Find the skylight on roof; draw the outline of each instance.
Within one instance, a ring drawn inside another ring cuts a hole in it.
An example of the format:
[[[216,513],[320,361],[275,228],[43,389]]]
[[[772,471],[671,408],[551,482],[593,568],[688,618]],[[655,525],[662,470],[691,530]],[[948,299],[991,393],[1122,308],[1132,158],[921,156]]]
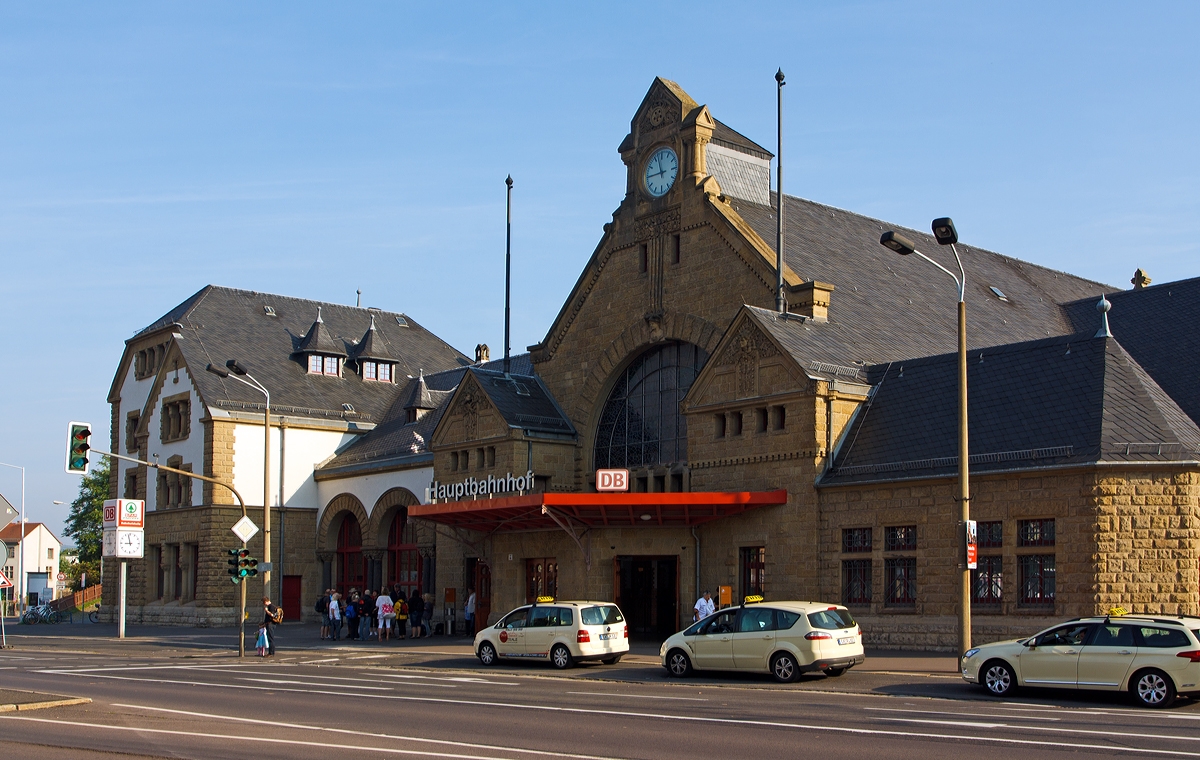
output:
[[[996,297],[1002,301],[1007,301],[1009,300],[1005,294],[999,289],[993,286],[992,285],[989,289]]]
[[[409,327],[408,323],[404,316],[397,316],[396,319],[397,324],[401,327]]]
[[[269,317],[276,317],[277,315],[273,307],[269,305],[264,305],[263,308],[265,315]]]

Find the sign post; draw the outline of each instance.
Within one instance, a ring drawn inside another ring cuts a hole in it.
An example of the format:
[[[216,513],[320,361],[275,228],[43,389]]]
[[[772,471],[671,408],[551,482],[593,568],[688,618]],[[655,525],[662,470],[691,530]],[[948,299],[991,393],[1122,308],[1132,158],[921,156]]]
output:
[[[126,632],[127,589],[127,559],[140,559],[144,557],[144,520],[145,504],[144,500],[125,499],[105,500],[103,511],[103,557],[112,557],[120,559],[118,598],[118,639],[124,639]]]
[[[240,614],[237,625],[239,637],[239,657],[245,657],[245,626],[247,593],[246,589],[247,583],[244,578],[239,584],[240,588]],[[249,540],[260,530],[248,516],[243,515],[230,530],[242,541],[243,549],[245,549]]]
[[[0,649],[6,649],[7,647],[3,608],[0,605]],[[12,582],[5,576],[3,572],[0,572],[0,590],[13,588]],[[7,557],[7,550],[4,548],[4,556]],[[0,547],[5,547],[4,543],[0,541]]]

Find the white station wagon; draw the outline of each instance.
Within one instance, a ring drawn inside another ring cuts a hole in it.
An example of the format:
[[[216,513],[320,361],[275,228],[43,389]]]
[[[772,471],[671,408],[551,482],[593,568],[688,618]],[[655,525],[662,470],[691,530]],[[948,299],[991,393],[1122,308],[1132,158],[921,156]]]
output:
[[[494,625],[481,630],[476,636],[474,644],[475,653],[483,665],[494,665],[500,658],[547,660],[557,669],[567,669],[577,662],[597,660],[606,664],[616,664],[629,649],[628,626],[619,608],[611,602],[579,601],[557,601],[550,598],[539,598],[539,602],[514,609]]]

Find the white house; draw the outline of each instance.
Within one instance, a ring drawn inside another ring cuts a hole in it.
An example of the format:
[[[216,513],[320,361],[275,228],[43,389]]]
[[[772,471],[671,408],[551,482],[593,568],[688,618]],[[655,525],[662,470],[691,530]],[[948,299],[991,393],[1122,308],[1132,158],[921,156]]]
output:
[[[55,598],[56,578],[59,568],[61,542],[42,522],[25,522],[23,537],[20,522],[15,522],[0,530],[0,539],[8,548],[7,555],[3,560],[4,575],[12,581],[16,589],[27,588],[29,593],[38,593],[41,598]],[[6,589],[4,599],[14,598],[13,589]],[[17,577],[22,567],[24,571],[24,583]],[[23,558],[24,565],[19,561]]]

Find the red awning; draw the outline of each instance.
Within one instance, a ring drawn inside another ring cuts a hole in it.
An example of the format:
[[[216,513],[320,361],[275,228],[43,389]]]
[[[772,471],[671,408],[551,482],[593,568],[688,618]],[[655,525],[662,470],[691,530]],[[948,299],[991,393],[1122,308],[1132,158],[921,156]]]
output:
[[[762,492],[612,493],[545,493],[477,500],[420,504],[408,507],[408,515],[452,526],[486,532],[550,530],[562,527],[554,517],[566,517],[571,522],[586,528],[644,526],[688,527],[739,514],[758,507],[780,505],[787,502],[787,490]]]

